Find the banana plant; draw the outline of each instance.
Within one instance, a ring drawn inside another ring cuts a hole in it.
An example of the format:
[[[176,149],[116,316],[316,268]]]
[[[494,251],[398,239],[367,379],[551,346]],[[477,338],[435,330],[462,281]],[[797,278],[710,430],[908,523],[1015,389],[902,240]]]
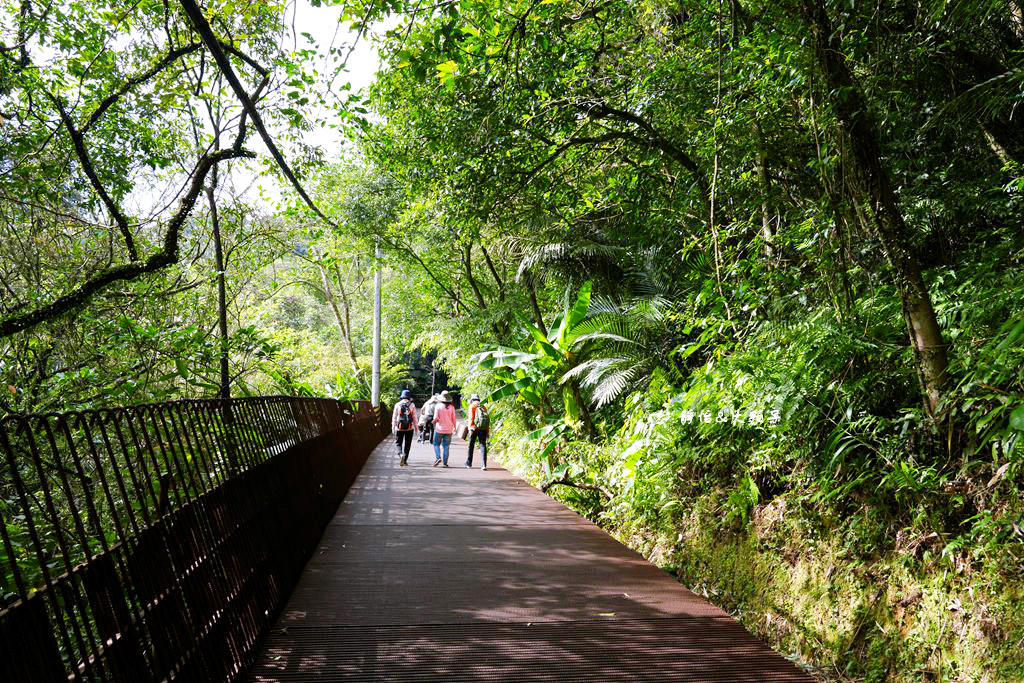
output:
[[[550,451],[556,438],[576,424],[581,424],[586,434],[593,439],[597,435],[588,408],[582,397],[578,381],[569,373],[579,361],[580,342],[584,331],[581,325],[590,311],[592,282],[588,281],[582,285],[575,300],[552,323],[547,334],[523,318],[520,322],[533,340],[524,350],[500,346],[475,355],[474,361],[478,369],[490,371],[504,383],[486,398],[492,402],[515,395],[540,413],[547,425],[533,433],[548,443],[546,452]],[[550,402],[551,393],[561,394],[564,413],[560,415]]]

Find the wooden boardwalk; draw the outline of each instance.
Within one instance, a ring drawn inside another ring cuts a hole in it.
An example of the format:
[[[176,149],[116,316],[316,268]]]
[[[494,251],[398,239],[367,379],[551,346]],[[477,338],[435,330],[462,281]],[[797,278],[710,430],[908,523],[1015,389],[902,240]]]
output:
[[[480,470],[463,468],[467,444],[456,439],[447,469],[432,467],[433,455],[428,446],[414,443],[409,467],[398,468],[393,438],[387,438],[375,451],[333,519],[250,674],[253,682],[314,681],[687,681],[809,681],[813,680],[746,632],[738,623],[581,517],[503,469]]]

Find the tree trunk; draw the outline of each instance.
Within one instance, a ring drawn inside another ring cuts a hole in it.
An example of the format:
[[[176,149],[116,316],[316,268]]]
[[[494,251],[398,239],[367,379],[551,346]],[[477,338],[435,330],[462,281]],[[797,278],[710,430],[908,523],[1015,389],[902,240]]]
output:
[[[580,417],[588,437],[593,441],[597,440],[598,434],[588,407],[584,400],[578,384],[573,381],[568,383],[574,399],[580,412]]]
[[[537,299],[535,287],[531,278],[527,274],[526,283],[529,295],[532,310],[534,314],[536,323],[538,328],[546,338],[548,333]]]
[[[758,176],[761,187],[762,197],[760,208],[761,212],[761,235],[764,242],[764,251],[765,257],[771,267],[774,254],[773,246],[772,213],[772,192],[771,179],[768,171],[766,147],[763,132],[759,123],[755,120],[753,128],[758,142],[757,156],[758,160]]]
[[[217,170],[215,166],[212,174],[211,183],[206,189],[209,204],[215,252],[215,263],[217,271],[218,303],[218,322],[220,338],[220,385],[218,397],[224,399],[230,398],[229,339],[227,312],[227,304],[224,255],[221,236],[218,211],[215,199],[215,190],[217,183]]]
[[[498,296],[500,301],[505,301],[505,284],[503,280],[499,275],[491,258],[486,248],[481,243],[481,251],[485,259],[487,265],[498,287]]]
[[[887,173],[882,164],[878,130],[862,93],[854,81],[853,75],[842,51],[840,41],[820,0],[801,0],[801,10],[814,39],[817,61],[826,79],[828,92],[832,93],[832,104],[843,131],[850,142],[855,179],[874,212],[874,226],[881,242],[900,296],[909,338],[914,349],[926,407],[930,415],[935,416],[948,376],[947,346],[942,336],[928,290],[922,276],[920,264],[910,247],[908,231]]]
[[[347,351],[351,366],[354,372],[358,372],[358,367],[357,360],[352,345],[350,331],[350,325],[346,323],[349,319],[349,309],[347,299],[344,303],[345,307],[345,314],[343,316],[338,306],[336,297],[330,285],[330,281],[324,268],[320,264],[316,264],[321,275],[325,295],[334,313],[338,327]]]
[[[346,343],[349,356],[352,367],[355,372],[359,370],[352,337],[351,314],[351,305],[349,297],[344,284],[340,269],[337,262],[335,262],[335,274],[338,279],[339,286],[339,290],[344,310],[344,325],[346,332]],[[360,281],[357,281],[356,288],[359,287]]]
[[[473,242],[469,241],[465,247],[464,258],[464,262],[467,278],[473,292],[481,309],[486,309],[487,307],[485,299],[472,272],[472,252]]]
[[[849,277],[849,268],[846,236],[849,231],[848,221],[843,213],[840,203],[833,188],[828,187],[826,182],[825,190],[833,216],[834,227],[839,238],[837,248],[842,289],[844,297],[845,307],[841,309],[841,313],[848,314],[852,308],[854,300],[852,287]]]
[[[215,266],[217,270],[218,304],[218,322],[220,341],[220,376],[218,398],[223,399],[220,410],[225,434],[226,459],[230,473],[237,473],[239,469],[235,439],[235,432],[233,410],[230,401],[230,369],[228,319],[227,321],[226,266],[215,194],[218,178],[216,166],[212,171],[210,184],[205,188],[210,208],[211,222],[215,252]]]

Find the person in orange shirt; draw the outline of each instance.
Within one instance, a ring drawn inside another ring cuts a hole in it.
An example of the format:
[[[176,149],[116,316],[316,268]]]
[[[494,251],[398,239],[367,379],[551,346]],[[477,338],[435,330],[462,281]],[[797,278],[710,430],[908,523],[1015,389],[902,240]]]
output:
[[[443,467],[448,467],[448,460],[451,437],[455,430],[457,418],[449,392],[445,390],[440,393],[440,404],[435,408],[434,417],[434,435],[433,442],[435,454],[434,467],[443,463]],[[442,448],[443,450],[443,461],[442,458]]]
[[[471,396],[468,420],[470,432],[466,467],[471,469],[473,459],[474,447],[476,443],[480,444],[482,460],[481,470],[487,470],[487,439],[489,431],[489,415],[486,407],[482,405],[479,396],[475,394]]]

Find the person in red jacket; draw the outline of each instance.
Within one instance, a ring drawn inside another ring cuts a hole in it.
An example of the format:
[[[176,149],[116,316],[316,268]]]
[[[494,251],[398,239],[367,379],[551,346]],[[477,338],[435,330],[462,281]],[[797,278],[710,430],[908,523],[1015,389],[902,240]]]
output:
[[[451,437],[455,430],[457,418],[450,394],[445,390],[440,393],[440,403],[436,406],[434,414],[434,437],[433,442],[435,454],[434,467],[443,463],[443,467],[448,467],[448,460]],[[443,460],[442,457],[442,446],[443,448]]]
[[[481,470],[487,470],[487,440],[489,429],[489,417],[487,409],[481,403],[479,396],[475,394],[470,398],[470,408],[468,418],[468,423],[470,431],[467,462],[465,466],[470,469],[472,465],[475,444],[479,442],[482,459]]]

